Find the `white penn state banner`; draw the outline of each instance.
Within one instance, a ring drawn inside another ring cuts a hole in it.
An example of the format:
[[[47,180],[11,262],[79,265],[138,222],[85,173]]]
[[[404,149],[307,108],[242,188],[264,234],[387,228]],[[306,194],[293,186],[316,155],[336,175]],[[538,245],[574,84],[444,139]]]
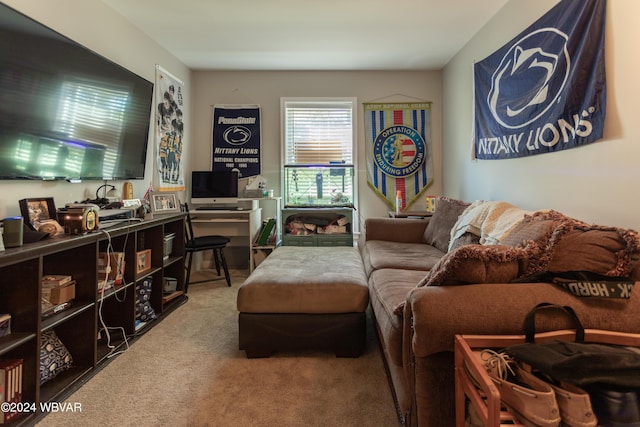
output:
[[[500,49],[474,66],[475,99],[474,104],[474,156],[479,159],[506,159],[558,151],[585,145],[602,138],[606,109],[606,85],[604,51],[606,1],[602,0],[562,0],[546,14]]]
[[[184,118],[185,92],[183,82],[158,65],[156,69],[155,98],[157,105],[155,112],[156,121],[155,132],[155,140],[157,156],[156,162],[159,179],[158,191],[185,191],[184,168],[182,161],[182,155],[185,148],[184,131]]]
[[[397,208],[403,211],[412,204],[433,181],[433,164],[431,142],[431,102],[421,102],[419,103],[364,103],[365,117],[365,134],[367,149],[368,183],[380,197],[384,199],[392,209],[396,209],[396,193],[400,192],[402,205]]]

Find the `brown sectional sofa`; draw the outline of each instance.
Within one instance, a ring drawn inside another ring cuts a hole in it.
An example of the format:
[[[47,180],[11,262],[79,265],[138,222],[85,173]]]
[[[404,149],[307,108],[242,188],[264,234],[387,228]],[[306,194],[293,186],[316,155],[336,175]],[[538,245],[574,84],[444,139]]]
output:
[[[365,221],[364,239],[360,247],[368,281],[371,303],[387,369],[402,424],[432,427],[454,425],[454,373],[453,350],[455,334],[521,334],[525,314],[541,301],[572,306],[585,327],[635,333],[640,333],[640,289],[632,292],[630,298],[616,298],[576,296],[568,290],[547,280],[549,272],[586,271],[636,280],[640,279],[640,243],[635,231],[586,224],[553,211],[525,212],[503,202],[476,202],[470,207],[468,203],[440,197],[433,217],[425,219],[370,218]],[[477,226],[451,231],[462,216],[478,204],[489,204],[491,209],[483,211]],[[537,318],[537,331],[571,328],[567,320],[554,312]],[[490,241],[495,245],[479,245],[479,240]],[[458,237],[452,243],[450,237],[455,231]]]

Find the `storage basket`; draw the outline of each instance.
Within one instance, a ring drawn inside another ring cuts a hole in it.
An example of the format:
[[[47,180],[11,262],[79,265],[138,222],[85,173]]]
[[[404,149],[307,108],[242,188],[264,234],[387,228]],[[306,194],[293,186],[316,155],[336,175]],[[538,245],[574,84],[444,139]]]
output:
[[[486,372],[479,364],[473,353],[473,349],[500,349],[525,342],[525,335],[455,335],[455,389],[456,427],[465,427],[467,399],[473,405],[479,418],[483,421],[485,427],[496,427],[500,426],[523,427],[509,410],[504,408],[501,404],[499,391]],[[640,347],[640,334],[635,334],[592,329],[585,329],[585,342]],[[574,342],[576,334],[575,330],[561,330],[535,334],[535,343],[559,339]],[[474,385],[465,368],[465,363],[474,376],[480,380],[479,388]]]
[[[175,233],[172,233],[164,235],[164,239],[163,258],[165,260],[169,258],[172,252],[173,241],[175,237]]]
[[[176,292],[177,286],[177,278],[169,277],[164,277],[163,282],[163,291],[165,294],[170,293]]]

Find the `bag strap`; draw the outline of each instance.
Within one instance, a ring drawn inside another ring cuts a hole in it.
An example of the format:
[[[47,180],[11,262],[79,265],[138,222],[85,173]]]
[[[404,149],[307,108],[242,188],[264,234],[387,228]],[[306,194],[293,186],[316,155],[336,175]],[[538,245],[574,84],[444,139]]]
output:
[[[537,305],[526,315],[524,323],[524,329],[527,343],[535,343],[535,334],[536,330],[535,325],[535,315],[540,309],[551,308],[562,310],[570,316],[575,326],[576,332],[576,337],[575,342],[584,343],[584,339],[585,335],[584,328],[573,308],[569,306],[563,306],[544,302]]]

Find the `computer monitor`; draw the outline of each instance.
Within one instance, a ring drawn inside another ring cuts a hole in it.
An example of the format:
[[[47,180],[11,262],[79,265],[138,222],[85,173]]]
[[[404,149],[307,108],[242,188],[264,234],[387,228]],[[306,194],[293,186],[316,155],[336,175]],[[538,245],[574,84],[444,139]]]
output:
[[[196,204],[230,204],[238,202],[238,181],[239,175],[237,171],[192,171],[191,190],[191,203]]]

